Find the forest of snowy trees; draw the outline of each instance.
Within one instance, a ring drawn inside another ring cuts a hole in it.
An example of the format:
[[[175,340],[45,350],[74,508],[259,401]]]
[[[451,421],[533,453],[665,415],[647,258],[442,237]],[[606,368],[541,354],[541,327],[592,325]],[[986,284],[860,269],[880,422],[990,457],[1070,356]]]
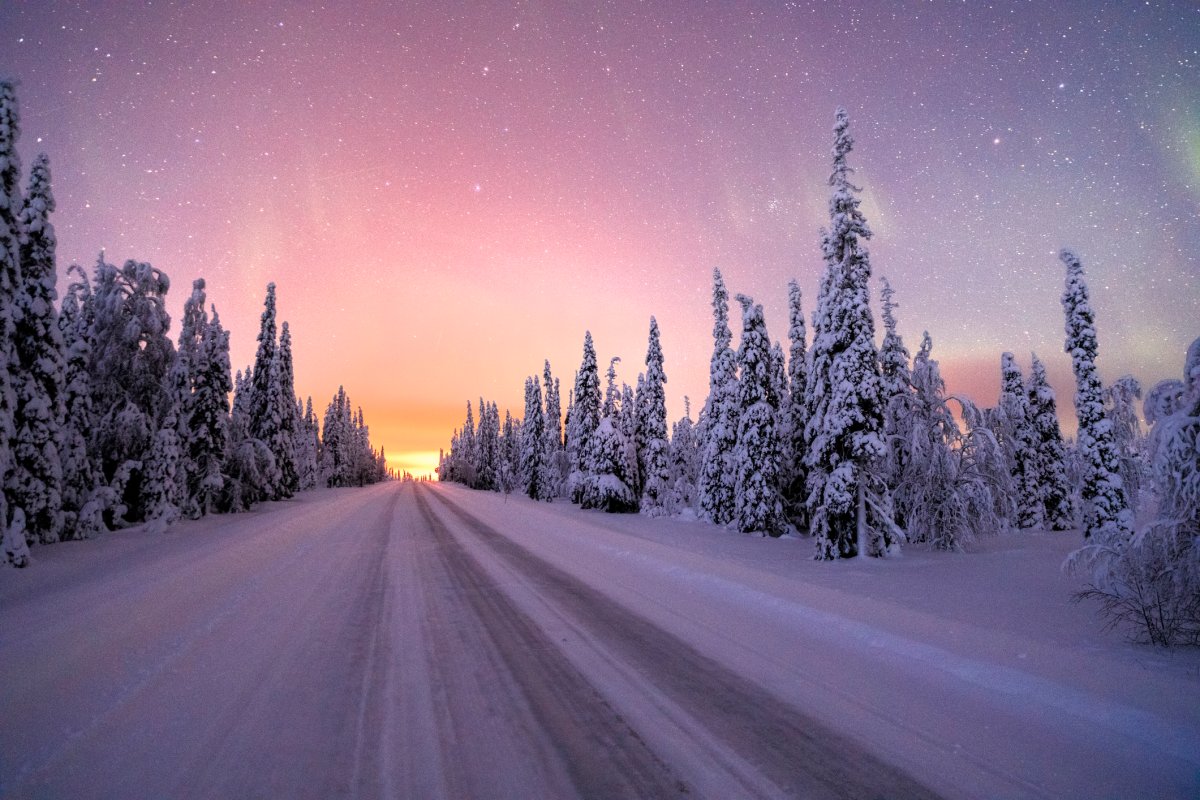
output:
[[[947,395],[927,332],[913,357],[897,332],[896,291],[881,280],[883,337],[879,346],[870,301],[871,264],[865,242],[871,236],[847,159],[854,145],[846,112],[839,108],[834,128],[829,225],[819,236],[824,265],[809,333],[798,283],[789,284],[788,346],[770,342],[761,305],[740,294],[740,341],[734,350],[728,293],[719,269],[713,271],[713,347],[708,398],[695,421],[685,398],[685,416],[667,428],[664,389],[667,380],[657,324],[651,317],[645,364],[633,387],[616,379],[619,357],[610,358],[602,387],[595,344],[588,331],[563,418],[560,384],[546,361],[542,376],[526,378],[524,416],[517,418],[480,397],[440,458],[439,479],[544,500],[564,498],[585,508],[656,515],[689,515],[750,534],[811,536],[817,560],[893,554],[905,543],[959,551],[977,536],[1023,529],[1082,530],[1083,544],[1066,565],[1091,580],[1084,597],[1099,598],[1110,621],[1130,624],[1155,643],[1200,643],[1200,338],[1185,355],[1183,380],[1166,379],[1144,394],[1144,432],[1136,411],[1143,389],[1131,375],[1102,388],[1096,368],[1097,340],[1082,264],[1075,254],[1064,250],[1066,343],[1076,378],[1077,438],[1065,442],[1044,365],[1034,353],[1026,378],[1012,353],[1000,355],[1001,391],[996,406],[983,409],[967,398]],[[1149,521],[1136,528],[1134,514]]]
[[[56,238],[49,216],[55,209],[48,158],[39,154],[30,168],[26,190],[20,189],[19,114],[13,83],[0,80],[0,484],[0,518],[5,562],[20,567],[30,562],[30,546],[90,537],[101,531],[143,523],[162,528],[179,518],[245,510],[258,501],[283,499],[312,487],[364,485],[387,477],[383,452],[373,451],[361,409],[355,410],[340,387],[319,425],[309,397],[302,405],[295,395],[291,334],[286,321],[277,335],[275,285],[268,285],[254,364],[231,377],[228,334],[206,296],[204,279],[196,279],[184,307],[177,343],[171,341],[165,303],[170,284],[166,273],[133,259],[118,267],[99,258],[90,276],[78,265],[68,269],[69,285],[60,305],[57,300]]]

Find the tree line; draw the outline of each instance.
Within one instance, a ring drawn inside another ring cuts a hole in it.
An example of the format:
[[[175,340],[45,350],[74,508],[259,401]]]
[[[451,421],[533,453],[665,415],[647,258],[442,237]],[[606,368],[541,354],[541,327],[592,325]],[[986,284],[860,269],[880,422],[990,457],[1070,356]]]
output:
[[[56,236],[50,217],[55,208],[48,157],[41,153],[30,167],[26,191],[20,189],[19,111],[13,82],[0,81],[0,486],[0,513],[6,562],[20,567],[29,563],[31,545],[86,538],[103,531],[144,523],[163,528],[180,518],[246,510],[259,501],[284,499],[312,487],[364,485],[387,477],[384,454],[372,448],[364,417],[339,387],[319,425],[309,397],[302,406],[295,394],[291,333],[286,320],[277,334],[275,285],[268,284],[254,364],[231,376],[228,333],[207,298],[205,280],[197,279],[185,304],[176,343],[169,336],[171,321],[165,307],[170,281],[164,271],[131,259],[118,268],[100,256],[90,275],[76,264],[67,271],[71,281],[60,304],[57,295]]]
[[[719,270],[713,271],[713,342],[708,396],[696,422],[685,397],[685,416],[666,429],[664,360],[656,320],[651,317],[645,365],[634,386],[616,381],[618,358],[611,358],[602,386],[594,343],[588,331],[563,422],[559,381],[546,361],[541,378],[526,378],[524,417],[515,418],[480,397],[477,417],[469,401],[465,421],[441,455],[438,477],[480,489],[522,492],[535,499],[567,498],[585,508],[659,515],[690,515],[744,532],[775,536],[791,532],[812,537],[817,560],[893,554],[906,542],[959,551],[977,535],[1014,529],[1081,530],[1085,541],[1067,564],[1093,580],[1084,595],[1100,598],[1113,621],[1132,622],[1152,640],[1200,642],[1200,338],[1187,351],[1183,380],[1164,380],[1144,395],[1144,416],[1152,430],[1142,431],[1135,405],[1144,392],[1131,375],[1103,388],[1096,369],[1097,338],[1083,267],[1077,254],[1063,250],[1066,351],[1072,358],[1078,434],[1074,442],[1064,441],[1045,367],[1035,353],[1025,378],[1012,352],[1000,357],[1001,391],[996,406],[983,409],[967,398],[947,395],[927,331],[913,357],[897,331],[895,291],[882,279],[882,342],[878,347],[870,297],[871,265],[865,243],[871,236],[847,158],[854,145],[846,112],[839,108],[834,127],[828,225],[819,236],[824,263],[810,335],[797,282],[789,284],[788,350],[768,337],[761,304],[739,293],[740,343],[734,349],[728,291]],[[1137,531],[1133,514],[1143,502],[1155,509],[1150,524]]]

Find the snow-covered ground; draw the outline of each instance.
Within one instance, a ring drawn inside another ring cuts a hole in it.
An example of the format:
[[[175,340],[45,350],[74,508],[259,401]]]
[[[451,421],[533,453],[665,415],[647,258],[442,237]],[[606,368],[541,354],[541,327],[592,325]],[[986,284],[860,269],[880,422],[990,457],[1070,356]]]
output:
[[[1103,629],[1092,608],[1069,602],[1079,583],[1058,570],[1077,534],[1012,534],[983,540],[966,556],[909,549],[900,560],[815,563],[808,540],[751,538],[695,522],[608,515],[444,485],[385,484],[366,489],[316,491],[245,514],[183,523],[160,535],[131,531],[35,550],[31,569],[0,571],[0,796],[334,797],[735,796],[1200,797],[1200,653],[1138,647]]]

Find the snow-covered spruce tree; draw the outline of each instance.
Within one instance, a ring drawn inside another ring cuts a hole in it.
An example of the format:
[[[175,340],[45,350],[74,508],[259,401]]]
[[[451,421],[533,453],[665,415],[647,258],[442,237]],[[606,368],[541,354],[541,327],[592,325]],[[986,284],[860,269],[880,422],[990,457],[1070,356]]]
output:
[[[621,360],[620,356],[611,358],[606,374],[606,386],[602,411],[602,416],[609,417],[617,416],[621,403],[621,392],[616,383],[616,366]]]
[[[688,514],[694,513],[697,502],[697,493],[696,484],[699,467],[699,448],[695,433],[695,427],[690,417],[690,399],[684,396],[685,415],[673,424],[670,445],[671,485],[670,507],[678,513]]]
[[[1009,465],[1015,491],[1016,524],[1024,529],[1036,527],[1043,522],[1043,508],[1037,464],[1037,436],[1034,428],[1023,377],[1012,353],[1004,352],[1001,356],[1001,389],[997,411],[1002,447]]]
[[[616,417],[606,416],[599,423],[590,441],[588,471],[581,506],[586,509],[597,509],[612,513],[636,512],[638,508],[637,498],[633,491],[629,474],[629,452],[633,446],[621,430]]]
[[[525,410],[522,427],[521,476],[525,493],[533,500],[543,499],[544,477],[544,420],[542,407],[540,385],[536,377],[528,377],[525,386]]]
[[[234,380],[234,398],[230,415],[228,442],[223,469],[226,479],[221,498],[221,510],[231,512],[248,510],[267,491],[269,478],[276,472],[273,455],[266,444],[252,435],[250,416],[251,397],[253,393],[251,370],[248,366],[245,374],[238,370]]]
[[[19,134],[19,114],[14,82],[0,79],[0,488],[7,487],[15,465],[11,444],[15,433],[14,419],[17,402],[15,381],[18,361],[15,347],[16,299],[21,286],[20,263],[20,224],[18,219],[22,206],[20,195],[20,162],[16,144]],[[7,489],[0,491],[0,529],[4,534],[4,561],[19,567],[25,567],[30,559],[26,541],[24,513],[10,500]]]
[[[551,499],[562,496],[567,475],[568,465],[563,444],[562,415],[559,380],[552,375],[549,360],[544,363],[543,382],[545,405],[544,461],[545,467],[545,499]]]
[[[894,491],[901,481],[911,455],[909,448],[912,437],[910,412],[911,375],[909,367],[910,356],[897,329],[895,310],[898,306],[893,299],[895,293],[887,279],[881,278],[882,317],[886,331],[880,350],[880,369],[886,405],[884,423],[884,433],[887,444],[887,460],[886,464],[888,485]],[[907,526],[903,505],[896,505],[897,521],[903,527]]]
[[[161,532],[180,518],[180,483],[177,474],[181,467],[182,449],[178,432],[178,401],[169,403],[161,425],[155,436],[145,465],[142,492],[144,516],[150,523],[148,529]]]
[[[987,451],[978,444],[994,442],[990,430],[984,430],[983,439],[961,434],[949,408],[937,361],[931,358],[932,341],[926,331],[911,370],[912,391],[904,399],[908,415],[907,460],[893,496],[895,506],[906,521],[908,542],[928,542],[934,549],[959,550],[975,536],[996,530],[991,484],[986,473],[980,470],[979,455]],[[967,401],[958,401],[964,404],[964,416],[970,418],[979,413]]]
[[[788,394],[780,398],[782,423],[781,440],[784,444],[781,465],[783,491],[782,498],[786,515],[801,529],[807,526],[804,456],[805,441],[804,432],[807,419],[805,408],[805,395],[807,388],[806,324],[802,306],[802,294],[798,282],[794,279],[789,282],[789,325]]]
[[[597,360],[592,338],[589,330],[585,335],[581,365],[576,377],[571,412],[569,416],[567,449],[571,463],[571,472],[569,476],[567,489],[573,503],[582,503],[586,488],[591,449],[591,441],[600,421],[601,399]]]
[[[278,365],[279,379],[275,401],[280,419],[280,433],[277,439],[277,460],[280,468],[282,485],[284,496],[292,496],[299,488],[299,473],[296,461],[295,445],[299,419],[296,408],[295,382],[291,335],[289,325],[285,319],[282,323],[278,348],[276,354]]]
[[[177,342],[176,355],[168,377],[168,389],[174,399],[176,427],[180,450],[180,458],[175,471],[176,477],[179,484],[177,493],[181,514],[193,519],[200,515],[188,491],[194,469],[190,459],[191,441],[194,435],[190,428],[192,396],[195,388],[196,374],[200,368],[200,352],[201,342],[207,323],[205,281],[201,278],[193,281],[192,292],[185,302],[180,322],[180,332]]]
[[[1120,465],[1110,422],[1104,414],[1102,387],[1095,361],[1098,351],[1093,311],[1090,305],[1082,264],[1073,252],[1064,249],[1059,256],[1067,268],[1066,286],[1062,299],[1066,320],[1066,352],[1071,356],[1076,385],[1075,408],[1078,419],[1078,446],[1085,463],[1082,491],[1084,505],[1083,522],[1084,536],[1089,546],[1076,553],[1084,558],[1104,557],[1124,547],[1132,536],[1132,516],[1119,471]]]
[[[1132,627],[1137,638],[1166,646],[1175,644],[1200,645],[1200,337],[1190,345],[1185,361],[1183,381],[1157,386],[1148,395],[1168,407],[1147,408],[1147,417],[1152,426],[1148,441],[1153,477],[1160,502],[1156,519],[1129,542],[1097,575],[1092,585],[1080,596],[1101,600],[1103,616],[1111,623]]]
[[[644,471],[644,485],[641,503],[641,511],[650,516],[661,516],[673,513],[674,509],[671,500],[671,475],[664,387],[667,380],[664,369],[664,359],[661,347],[659,330],[656,320],[652,315],[650,322],[648,350],[645,361],[646,367],[645,379],[639,397],[639,409],[642,413],[638,428],[638,432],[645,442]]]
[[[1142,400],[1142,387],[1133,375],[1123,375],[1103,390],[1106,417],[1112,425],[1114,442],[1119,457],[1120,471],[1132,513],[1136,514],[1142,489],[1148,477],[1149,467],[1145,454],[1145,437],[1142,431],[1136,408],[1138,401]]]
[[[629,441],[633,443],[632,465],[634,480],[632,487],[639,500],[644,492],[646,477],[646,457],[648,449],[647,431],[643,430],[643,422],[648,412],[646,405],[648,398],[645,386],[646,373],[638,373],[635,389],[623,383],[621,413],[623,430]]]
[[[174,401],[166,383],[175,355],[174,345],[167,336],[170,320],[164,306],[170,284],[167,275],[147,264],[129,260],[120,269],[99,258],[93,283],[94,317],[90,371],[93,402],[98,419],[88,448],[100,457],[101,473],[109,503],[108,515],[115,527],[144,520],[149,497],[143,495],[147,462],[162,422]]]
[[[43,153],[34,160],[19,222],[24,235],[20,248],[21,280],[15,300],[15,380],[17,399],[13,447],[14,469],[6,486],[10,501],[24,510],[27,540],[50,544],[62,538],[64,525],[61,451],[65,413],[65,380],[64,345],[58,325],[56,282],[55,233],[48,216],[55,208],[47,157]]]
[[[470,487],[475,488],[479,481],[479,447],[475,447],[475,414],[470,405],[470,401],[467,401],[467,420],[462,423],[462,430],[458,435],[458,443],[455,470],[461,482]]]
[[[481,397],[479,401],[480,414],[476,437],[479,456],[479,468],[477,476],[477,488],[492,491],[498,490],[499,456],[499,417],[493,415],[491,406]]]
[[[710,364],[709,392],[703,413],[703,435],[700,444],[702,450],[699,483],[699,513],[701,518],[716,525],[726,525],[734,520],[736,468],[734,460],[738,426],[738,397],[737,358],[731,346],[732,336],[728,319],[728,294],[719,269],[713,269],[714,284],[712,305],[714,318],[714,348]]]
[[[278,345],[276,327],[276,300],[275,283],[268,284],[257,340],[258,344],[252,372],[249,414],[251,436],[266,445],[273,455],[273,470],[263,476],[264,492],[258,499],[275,500],[291,496],[284,485],[285,461],[294,471],[294,457],[290,450],[291,443],[284,431],[284,416],[291,413],[289,399],[287,408],[282,407],[283,395],[281,365],[278,358]]]
[[[506,497],[516,489],[518,484],[519,462],[519,427],[514,424],[510,411],[506,408],[504,420],[501,430],[500,453],[499,489]]]
[[[318,487],[320,473],[318,461],[319,449],[319,424],[313,410],[312,397],[308,396],[305,401],[303,412],[301,419],[302,423],[297,438],[297,466],[301,492]]]
[[[211,318],[206,315],[196,317],[196,324],[202,325],[199,340],[192,351],[192,391],[185,409],[188,438],[186,442],[187,466],[187,499],[184,512],[193,517],[219,511],[225,486],[224,463],[228,445],[229,395],[233,388],[230,371],[229,338],[214,306]]]
[[[625,476],[634,496],[640,498],[640,490],[642,479],[638,445],[640,408],[638,399],[641,393],[637,392],[627,384],[623,383],[620,393],[621,401],[615,407],[614,423],[618,428],[625,441]],[[644,374],[639,373],[638,380],[639,389],[644,386]]]
[[[77,264],[68,270],[68,275],[75,274],[78,279],[71,282],[64,297],[58,323],[64,344],[65,364],[64,398],[65,414],[60,454],[63,476],[64,538],[86,538],[105,529],[101,514],[102,503],[98,491],[100,481],[97,460],[88,448],[88,440],[96,425],[96,418],[93,408],[89,367],[92,349],[91,335],[94,316],[94,305],[90,283],[84,271]]]
[[[1032,354],[1027,396],[1035,442],[1036,466],[1036,478],[1043,522],[1046,528],[1056,531],[1072,528],[1071,490],[1067,477],[1067,456],[1057,416],[1055,394],[1048,381],[1045,368],[1036,355]]]
[[[851,182],[847,157],[854,146],[845,109],[837,109],[830,205],[830,230],[823,235],[823,252],[826,264],[818,305],[809,376],[806,464],[808,471],[808,507],[818,560],[870,555],[879,557],[897,550],[904,536],[892,519],[891,502],[882,467],[886,451],[883,435],[885,401],[874,340],[874,324],[869,305],[870,262],[863,240],[871,235],[859,206],[858,189]]]
[[[778,493],[778,455],[779,445],[776,427],[778,404],[772,366],[771,350],[761,305],[754,304],[751,298],[740,294],[736,297],[742,307],[742,331],[738,357],[740,375],[737,443],[734,451],[735,475],[734,519],[740,532],[777,536],[783,533],[782,508]]]

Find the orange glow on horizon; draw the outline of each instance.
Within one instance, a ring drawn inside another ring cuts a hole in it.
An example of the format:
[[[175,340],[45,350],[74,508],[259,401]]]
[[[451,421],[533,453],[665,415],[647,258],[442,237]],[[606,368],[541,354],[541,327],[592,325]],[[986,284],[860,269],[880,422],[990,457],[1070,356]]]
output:
[[[408,473],[417,478],[428,477],[436,477],[436,469],[438,465],[439,451],[406,451],[393,456],[389,454],[387,458],[388,467],[400,475]]]

